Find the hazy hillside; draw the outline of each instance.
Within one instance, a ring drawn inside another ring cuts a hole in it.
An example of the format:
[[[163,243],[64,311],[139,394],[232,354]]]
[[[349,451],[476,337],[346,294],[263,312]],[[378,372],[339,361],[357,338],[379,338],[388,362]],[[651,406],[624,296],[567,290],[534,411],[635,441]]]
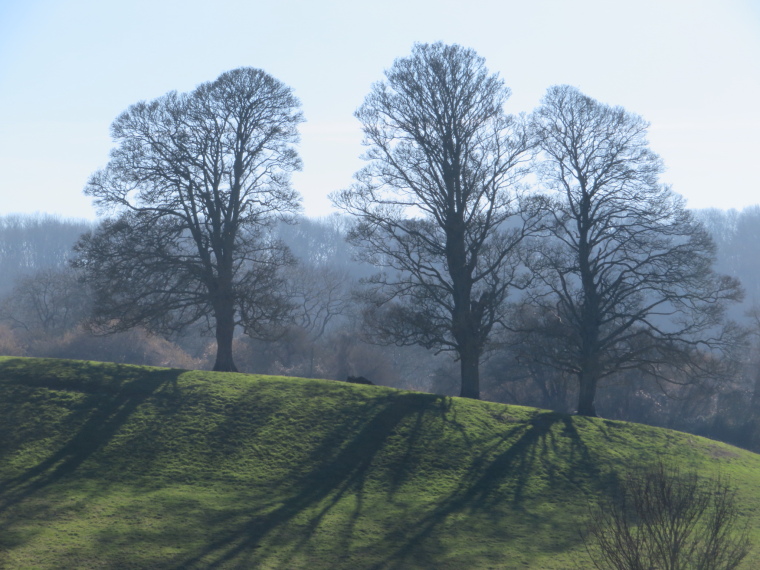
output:
[[[3,358],[0,362],[0,567],[17,568],[567,568],[584,557],[578,533],[588,502],[612,490],[621,474],[661,457],[706,476],[724,473],[739,487],[743,511],[752,518],[755,544],[760,542],[760,456],[690,435],[634,424],[569,416],[527,408],[327,381],[174,370],[88,362]],[[744,568],[760,568],[757,549]]]

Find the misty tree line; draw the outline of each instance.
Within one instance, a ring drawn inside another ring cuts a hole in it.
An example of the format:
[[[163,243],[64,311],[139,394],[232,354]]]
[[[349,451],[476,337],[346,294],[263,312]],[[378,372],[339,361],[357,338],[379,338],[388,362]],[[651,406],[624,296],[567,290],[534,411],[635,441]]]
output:
[[[91,359],[129,363],[209,369],[214,363],[215,342],[203,325],[192,327],[179,334],[157,336],[143,327],[107,334],[92,323],[92,293],[81,277],[81,270],[71,266],[73,247],[81,235],[96,229],[98,224],[47,216],[8,216],[0,219],[0,263],[4,268],[0,282],[0,350],[1,354]],[[344,217],[333,216],[323,219],[300,218],[296,224],[281,224],[272,230],[286,245],[297,263],[287,270],[284,289],[294,305],[288,323],[276,340],[253,339],[238,332],[235,339],[236,360],[242,371],[312,377],[343,379],[350,374],[371,376],[376,383],[423,390],[432,389],[432,370],[448,361],[444,358],[431,358],[427,351],[374,346],[361,340],[361,317],[354,291],[360,279],[371,274],[373,269],[354,260],[353,248],[345,241],[347,223]]]
[[[298,217],[300,196],[290,187],[290,174],[302,166],[296,150],[301,105],[289,88],[262,70],[241,67],[187,93],[172,93],[130,106],[111,126],[115,147],[106,166],[92,175],[85,189],[106,218],[76,241],[67,278],[41,275],[15,285],[4,310],[13,333],[7,342],[62,348],[98,343],[102,350],[143,350],[198,366],[213,360],[214,370],[272,372],[340,379],[354,372],[391,385],[569,410],[657,423],[691,421],[730,433],[746,414],[733,405],[732,424],[715,420],[732,399],[747,403],[748,380],[741,373],[752,329],[735,322],[743,292],[738,277],[746,268],[726,245],[749,228],[741,215],[687,211],[683,199],[658,181],[664,165],[645,140],[648,125],[640,116],[595,100],[570,86],[551,86],[533,114],[515,117],[503,110],[511,92],[473,50],[439,43],[415,45],[409,57],[396,59],[356,112],[364,133],[366,167],[355,175],[355,184],[330,196],[347,215],[319,222]],[[715,266],[715,241],[724,253]],[[107,360],[140,359],[133,354]]]
[[[459,394],[458,371],[452,358],[417,347],[381,346],[367,342],[362,335],[362,308],[353,292],[361,279],[373,275],[374,268],[353,260],[355,253],[345,237],[350,221],[338,215],[322,219],[301,218],[297,224],[278,227],[277,234],[285,240],[298,264],[293,268],[291,290],[301,292],[301,311],[281,338],[273,341],[255,340],[239,334],[234,342],[240,371],[344,380],[347,375],[364,375],[378,384],[450,395]],[[213,339],[198,329],[166,338],[138,329],[110,335],[96,335],[87,326],[91,297],[67,262],[73,257],[72,247],[82,233],[93,230],[96,224],[47,216],[9,216],[0,218],[1,305],[0,350],[2,354],[86,359],[189,368],[208,368],[214,363]],[[717,383],[662,384],[640,372],[622,374],[600,389],[597,406],[601,416],[670,427],[726,440],[760,451],[757,429],[760,389],[757,337],[749,337],[730,374]],[[577,387],[573,377],[519,358],[519,351],[505,344],[494,349],[484,364],[482,398],[494,401],[535,406],[567,412],[574,411]],[[716,266],[747,284],[747,298],[732,309],[735,316],[756,336],[760,330],[755,307],[760,298],[752,287],[760,282],[759,239],[752,239],[760,230],[760,206],[741,211],[699,210],[693,213],[706,224],[718,245]]]

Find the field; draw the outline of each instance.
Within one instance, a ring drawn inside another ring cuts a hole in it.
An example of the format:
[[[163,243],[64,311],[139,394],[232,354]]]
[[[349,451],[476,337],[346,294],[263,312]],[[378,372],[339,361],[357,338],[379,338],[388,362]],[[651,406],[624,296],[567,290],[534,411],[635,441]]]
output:
[[[760,455],[695,436],[636,424],[571,416],[529,408],[329,381],[153,368],[92,362],[2,357],[0,361],[0,568],[286,568],[333,569],[484,568],[559,569],[584,567],[585,552],[580,535],[588,506],[613,491],[624,473],[661,459],[706,477],[727,476],[739,491],[742,514],[750,517],[755,548],[743,568],[760,568]]]

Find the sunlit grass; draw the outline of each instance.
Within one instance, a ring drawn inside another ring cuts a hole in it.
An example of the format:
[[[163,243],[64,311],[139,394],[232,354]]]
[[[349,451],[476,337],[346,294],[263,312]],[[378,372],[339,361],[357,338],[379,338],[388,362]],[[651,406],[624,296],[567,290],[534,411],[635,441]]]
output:
[[[694,436],[640,425],[569,416],[533,409],[327,381],[163,369],[88,362],[0,358],[0,566],[12,568],[530,568],[563,569],[585,560],[579,533],[588,503],[613,490],[621,474],[662,458],[706,476],[728,475],[739,489],[744,513],[752,518],[757,544],[760,537],[760,456]],[[744,567],[760,567],[757,554]]]

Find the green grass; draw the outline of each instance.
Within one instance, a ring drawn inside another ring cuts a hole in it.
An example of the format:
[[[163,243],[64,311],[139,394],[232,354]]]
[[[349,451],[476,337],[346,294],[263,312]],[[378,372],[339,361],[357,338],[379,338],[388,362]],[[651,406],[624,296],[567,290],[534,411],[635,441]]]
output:
[[[164,369],[89,362],[0,357],[0,568],[378,568],[480,568],[561,569],[584,566],[585,554],[579,534],[588,504],[611,492],[623,473],[660,459],[706,476],[727,475],[738,488],[743,513],[750,517],[756,549],[744,568],[760,568],[760,455],[687,434],[635,424],[569,416],[534,409],[328,381]]]

